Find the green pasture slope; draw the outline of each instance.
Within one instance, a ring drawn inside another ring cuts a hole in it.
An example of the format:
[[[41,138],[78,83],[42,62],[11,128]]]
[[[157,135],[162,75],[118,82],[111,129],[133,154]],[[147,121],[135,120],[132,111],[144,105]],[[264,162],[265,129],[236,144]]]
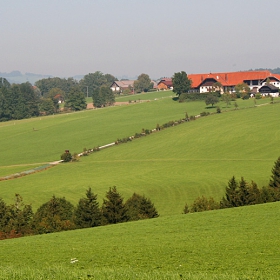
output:
[[[280,235],[279,202],[275,203],[183,215],[178,215],[148,220],[66,232],[0,241],[0,279],[100,279],[138,279],[179,279],[202,280],[213,279],[217,280],[266,279],[279,279],[280,263]]]
[[[14,194],[18,193],[23,196],[25,203],[32,203],[34,210],[49,199],[54,194],[60,197],[65,197],[75,205],[84,194],[89,185],[97,195],[101,204],[107,189],[115,185],[126,200],[134,192],[145,195],[152,200],[161,216],[180,214],[186,202],[191,203],[198,196],[212,196],[217,200],[221,199],[228,181],[234,174],[238,180],[243,176],[248,181],[254,180],[260,187],[268,183],[272,167],[279,154],[279,131],[280,103],[241,110],[235,110],[209,116],[155,133],[147,137],[106,149],[83,158],[78,163],[62,164],[42,172],[16,179],[0,182],[0,196],[8,203],[12,203]],[[182,117],[187,109],[189,115],[208,110],[202,102],[194,102],[179,104],[166,98],[151,102],[59,116],[22,121],[17,124],[2,124],[1,130],[7,129],[10,135],[21,130],[23,135],[17,139],[24,146],[23,150],[18,149],[14,138],[7,136],[0,139],[8,147],[0,152],[5,155],[0,159],[2,165],[41,162],[59,159],[60,152],[66,148],[72,151],[82,151],[83,147],[87,148],[112,142],[119,137],[132,135],[143,128],[154,128],[156,123],[162,123]],[[251,100],[246,101],[240,100],[239,108],[254,104]],[[35,152],[32,144],[36,144],[26,136],[36,137],[39,143]],[[37,132],[32,130],[32,124],[43,122]],[[18,153],[14,153],[8,143],[7,139],[13,142]],[[115,121],[117,117],[120,121]]]

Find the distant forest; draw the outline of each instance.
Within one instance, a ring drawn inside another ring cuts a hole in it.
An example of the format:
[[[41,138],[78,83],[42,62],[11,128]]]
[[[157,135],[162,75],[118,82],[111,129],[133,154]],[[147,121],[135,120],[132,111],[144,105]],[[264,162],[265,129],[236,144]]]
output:
[[[267,68],[263,68],[251,69],[248,71],[262,71],[267,70],[271,72],[272,73],[276,74],[280,74],[280,68],[278,67],[273,69]]]

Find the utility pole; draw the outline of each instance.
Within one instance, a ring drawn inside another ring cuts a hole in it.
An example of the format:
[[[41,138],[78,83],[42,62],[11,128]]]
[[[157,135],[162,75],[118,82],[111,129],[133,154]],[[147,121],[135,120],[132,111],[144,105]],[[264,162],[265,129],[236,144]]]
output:
[[[88,86],[86,86],[87,90],[87,99],[88,97]]]

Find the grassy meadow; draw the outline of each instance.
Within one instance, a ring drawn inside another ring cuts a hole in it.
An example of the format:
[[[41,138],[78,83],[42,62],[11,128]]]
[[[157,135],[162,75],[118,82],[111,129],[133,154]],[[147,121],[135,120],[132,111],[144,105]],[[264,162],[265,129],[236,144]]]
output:
[[[54,194],[60,197],[65,197],[75,205],[84,194],[90,185],[101,203],[109,187],[116,186],[126,200],[134,192],[145,195],[152,200],[161,216],[180,214],[186,202],[190,204],[198,196],[212,196],[217,200],[221,199],[228,181],[234,174],[238,180],[243,176],[247,181],[254,180],[260,187],[268,183],[272,167],[279,154],[279,139],[278,122],[280,115],[280,103],[271,105],[259,106],[244,110],[240,109],[200,118],[200,119],[164,130],[126,144],[118,145],[82,158],[79,163],[62,164],[42,172],[16,179],[0,182],[1,197],[10,204],[13,200],[14,194],[18,193],[23,196],[25,203],[31,203],[35,209],[48,200]],[[14,164],[26,164],[57,160],[64,149],[81,152],[84,147],[88,148],[109,143],[121,137],[132,135],[144,128],[153,128],[158,124],[184,117],[186,110],[190,116],[203,111],[215,111],[215,108],[205,109],[203,102],[176,103],[170,98],[163,98],[155,101],[77,113],[20,121],[15,124],[3,123],[0,130],[7,133],[0,138],[2,152],[0,174],[23,168],[25,166],[15,167]],[[240,108],[255,106],[252,100],[238,100]],[[15,138],[11,136],[21,132],[21,137]],[[38,130],[32,131],[36,123]],[[269,103],[269,99],[259,101]],[[16,140],[22,145],[15,145]],[[27,169],[32,167],[26,165]]]
[[[160,214],[160,218],[72,231],[0,241],[0,279],[196,279],[278,279],[280,254],[279,213],[280,202],[267,204],[182,215],[185,202],[192,203],[197,196],[212,196],[218,200],[222,197],[228,181],[234,174],[239,181],[241,175],[248,181],[254,180],[260,187],[268,183],[273,165],[280,154],[279,147],[280,136],[279,131],[280,103],[269,104],[269,99],[257,100],[256,104],[251,100],[237,100],[238,109],[234,110],[233,102],[228,108],[223,101],[218,104],[222,110],[222,114],[215,114],[163,130],[125,144],[120,144],[82,158],[76,163],[60,164],[47,170],[13,180],[0,181],[0,196],[6,203],[13,203],[14,193],[20,193],[26,204],[31,203],[34,210],[53,196],[64,197],[75,205],[90,186],[101,202],[109,188],[115,185],[126,200],[134,192],[143,194],[152,200]],[[192,102],[180,103],[172,101],[171,92],[154,92],[133,97],[136,102],[126,105],[10,122],[0,123],[0,177],[33,168],[59,159],[65,149],[75,152],[82,152],[84,147],[91,148],[113,142],[118,138],[130,136],[144,129],[153,129],[158,124],[183,118],[187,111],[190,117],[204,111],[215,112],[217,108],[206,108],[204,102]],[[119,97],[118,101],[134,101],[130,97]]]
[[[116,279],[207,279],[228,279],[232,280],[251,279],[279,279],[280,262],[279,202],[275,203],[183,215],[177,215],[148,220],[66,232],[0,241],[0,279]]]

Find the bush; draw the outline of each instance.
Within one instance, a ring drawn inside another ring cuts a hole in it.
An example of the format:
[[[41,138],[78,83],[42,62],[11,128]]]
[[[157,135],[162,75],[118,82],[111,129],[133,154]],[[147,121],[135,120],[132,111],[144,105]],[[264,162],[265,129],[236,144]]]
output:
[[[69,151],[65,151],[61,156],[61,160],[63,160],[65,162],[70,162],[72,160],[72,156],[70,152]]]
[[[261,99],[261,94],[259,93],[258,92],[255,96],[256,99]]]
[[[198,197],[191,206],[190,208],[190,212],[198,212],[207,211],[211,210],[220,209],[220,204],[217,202],[211,197],[208,200],[206,197],[202,196],[203,197]]]
[[[217,113],[221,113],[221,110],[219,106],[217,106],[216,111]]]
[[[203,111],[205,112],[201,112],[200,115],[201,116],[207,116],[211,113],[207,112]]]

